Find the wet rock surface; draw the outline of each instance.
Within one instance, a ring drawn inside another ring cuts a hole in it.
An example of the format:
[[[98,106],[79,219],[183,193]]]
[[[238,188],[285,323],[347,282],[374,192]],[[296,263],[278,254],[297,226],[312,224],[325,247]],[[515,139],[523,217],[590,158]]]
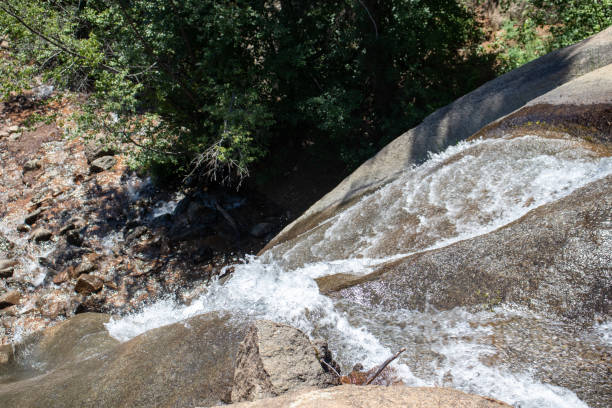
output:
[[[104,326],[110,317],[86,312],[30,337],[15,347],[14,353],[0,349],[0,378],[0,405],[7,408],[20,407],[83,407],[87,406],[130,407],[190,407],[214,405],[229,401],[232,382],[233,364],[238,346],[245,333],[245,322],[233,322],[229,317],[213,314],[198,316],[182,322],[152,330],[125,343],[121,343],[109,336]]]
[[[325,370],[317,356],[317,351],[306,335],[297,329],[286,325],[264,320],[257,320],[250,328],[238,351],[234,375],[234,381],[231,397],[232,402],[248,401],[280,395],[288,392],[310,387],[322,388],[337,384],[336,378]]]
[[[493,399],[468,394],[448,388],[414,388],[402,386],[395,386],[391,387],[343,385],[343,386],[326,389],[297,392],[279,397],[252,402],[245,402],[233,405],[237,408],[282,408],[286,407],[299,408],[377,408],[381,407],[398,408],[412,407],[419,408],[507,408],[511,406]]]

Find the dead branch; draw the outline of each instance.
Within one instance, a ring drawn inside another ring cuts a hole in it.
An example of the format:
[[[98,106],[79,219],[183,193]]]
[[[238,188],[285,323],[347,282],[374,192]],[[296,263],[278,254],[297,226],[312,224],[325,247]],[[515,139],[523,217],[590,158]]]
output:
[[[384,362],[381,365],[377,370],[372,377],[367,380],[366,385],[367,385],[371,384],[376,377],[379,376],[384,369],[403,352],[407,350],[404,346],[395,354],[389,358]]]
[[[337,372],[335,368],[322,359],[321,358],[320,362],[329,368],[333,374],[334,374],[339,378],[343,377]]]

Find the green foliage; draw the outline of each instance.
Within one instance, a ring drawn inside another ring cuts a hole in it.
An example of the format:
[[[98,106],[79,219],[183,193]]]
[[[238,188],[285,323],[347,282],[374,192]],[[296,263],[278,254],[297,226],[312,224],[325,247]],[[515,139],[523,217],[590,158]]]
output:
[[[493,50],[497,52],[497,58],[499,65],[499,72],[504,73],[519,67],[530,61],[539,57],[547,53],[549,36],[544,36],[538,33],[537,27],[534,21],[530,18],[526,18],[524,22],[522,23],[511,20],[506,20],[501,28],[501,33],[492,45]]]
[[[550,50],[570,45],[599,32],[612,25],[612,0],[529,0],[533,7],[531,14],[538,25],[549,26],[552,36],[549,46]]]
[[[165,176],[199,175],[220,181],[241,180],[255,163],[269,153],[280,154],[288,143],[300,146],[319,157],[342,158],[349,168],[356,166],[397,135],[421,121],[428,114],[491,78],[488,61],[475,52],[481,34],[471,15],[456,0],[333,0],[322,2],[247,0],[224,2],[210,0],[7,0],[0,4],[0,30],[11,39],[12,58],[0,62],[0,72],[7,74],[0,82],[0,93],[14,92],[39,75],[42,81],[90,94],[79,118],[80,130],[90,135],[107,134],[109,143],[126,142],[133,144],[132,164]]]

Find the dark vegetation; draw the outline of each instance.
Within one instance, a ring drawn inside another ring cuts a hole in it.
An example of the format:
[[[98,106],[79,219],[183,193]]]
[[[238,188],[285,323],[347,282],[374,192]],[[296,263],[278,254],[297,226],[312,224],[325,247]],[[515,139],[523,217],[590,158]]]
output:
[[[426,115],[502,73],[555,48],[570,44],[608,27],[612,22],[612,0],[514,0],[510,1],[402,0],[332,0],[323,2],[252,0],[1,0],[0,5],[0,35],[8,39],[10,57],[0,60],[0,91],[5,99],[15,96],[37,81],[88,95],[76,122],[77,135],[103,136],[105,143],[129,143],[132,165],[163,180],[231,184],[236,185],[248,176],[264,185],[293,167],[297,158],[347,173],[399,134],[419,123]],[[507,20],[489,50],[484,50],[485,32],[471,10],[486,3],[506,10],[519,4],[520,13]]]

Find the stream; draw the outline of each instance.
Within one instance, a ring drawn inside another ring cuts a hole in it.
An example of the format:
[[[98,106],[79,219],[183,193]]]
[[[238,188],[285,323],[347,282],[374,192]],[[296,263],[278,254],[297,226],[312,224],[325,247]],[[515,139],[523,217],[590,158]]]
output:
[[[422,307],[411,309],[374,301],[356,288],[349,296],[321,294],[315,279],[340,273],[358,276],[368,275],[383,264],[489,234],[513,223],[532,211],[568,196],[577,190],[612,174],[612,158],[601,156],[585,144],[568,140],[526,136],[518,138],[461,142],[412,169],[296,239],[276,246],[259,257],[251,256],[232,266],[234,272],[226,279],[216,279],[187,305],[163,298],[136,313],[112,319],[107,325],[108,332],[118,340],[125,341],[151,329],[211,311],[229,311],[237,315],[282,322],[298,327],[311,337],[326,338],[345,373],[358,361],[368,368],[378,364],[402,347],[409,349],[393,365],[405,384],[419,386],[448,386],[499,399],[516,407],[588,407],[577,395],[597,394],[601,388],[568,384],[565,379],[580,377],[582,361],[595,353],[609,357],[612,351],[612,319],[605,315],[586,321],[578,321],[533,307],[505,302],[441,310],[429,305],[427,299]],[[602,241],[604,247],[612,246],[609,227]],[[604,397],[593,406],[606,406]],[[598,376],[611,379],[609,371]],[[166,211],[162,203],[156,211]]]

